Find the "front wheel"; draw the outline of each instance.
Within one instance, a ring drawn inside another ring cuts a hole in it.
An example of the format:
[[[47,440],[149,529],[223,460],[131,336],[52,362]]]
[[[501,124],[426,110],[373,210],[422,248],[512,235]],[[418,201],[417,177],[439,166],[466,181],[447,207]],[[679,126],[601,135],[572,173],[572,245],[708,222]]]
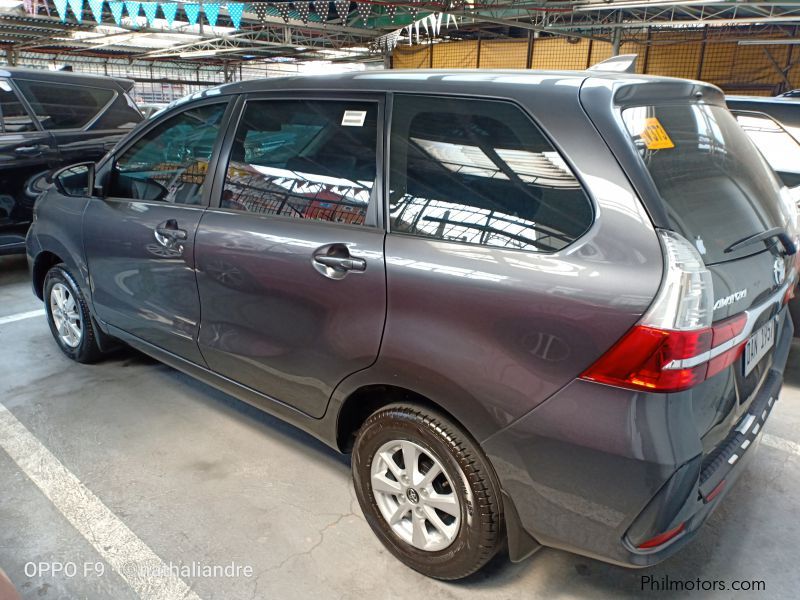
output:
[[[44,287],[45,308],[48,322],[53,336],[62,352],[70,358],[78,362],[85,363],[95,362],[101,358],[102,353],[97,343],[94,325],[87,303],[72,275],[62,263],[51,268],[45,276]]]
[[[480,449],[467,433],[439,413],[413,406],[400,404],[384,407],[369,417],[360,430],[355,442],[352,463],[354,483],[358,500],[370,526],[388,550],[408,566],[428,576],[445,580],[454,580],[468,576],[482,567],[495,555],[503,543],[502,510],[499,484],[492,468]]]

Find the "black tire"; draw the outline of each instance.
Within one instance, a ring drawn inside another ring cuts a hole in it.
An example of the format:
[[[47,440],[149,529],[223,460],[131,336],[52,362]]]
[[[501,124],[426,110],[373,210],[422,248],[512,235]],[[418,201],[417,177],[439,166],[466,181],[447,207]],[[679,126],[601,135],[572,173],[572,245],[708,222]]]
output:
[[[89,364],[96,362],[102,358],[103,354],[97,342],[96,326],[87,303],[76,281],[64,264],[58,264],[50,269],[45,276],[44,285],[44,301],[47,319],[52,334],[57,344],[63,353],[76,362]],[[82,331],[80,341],[77,346],[72,347],[65,342],[59,333],[54,318],[51,302],[52,289],[58,284],[64,285],[70,293],[74,299]]]
[[[493,469],[475,441],[464,430],[442,415],[426,408],[402,404],[393,404],[378,410],[365,421],[356,438],[352,458],[353,479],[358,500],[368,523],[387,549],[409,567],[429,577],[444,580],[457,580],[468,576],[483,567],[502,547],[505,540],[500,486]],[[452,491],[460,500],[460,525],[452,543],[441,551],[420,549],[403,539],[392,529],[377,503],[371,481],[373,459],[382,446],[396,440],[408,440],[423,448],[439,461],[450,480],[454,483]]]

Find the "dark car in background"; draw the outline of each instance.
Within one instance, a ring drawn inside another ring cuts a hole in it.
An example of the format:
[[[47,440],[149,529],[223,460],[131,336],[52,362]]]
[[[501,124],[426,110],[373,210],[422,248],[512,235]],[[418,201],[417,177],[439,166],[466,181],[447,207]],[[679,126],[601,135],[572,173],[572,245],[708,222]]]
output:
[[[794,211],[781,195],[781,184],[732,116],[719,89],[700,82],[600,72],[444,71],[381,72],[235,83],[189,97],[147,121],[100,161],[63,169],[39,201],[26,244],[34,291],[44,301],[49,325],[61,352],[80,363],[98,360],[118,339],[304,429],[340,451],[352,452],[353,484],[367,521],[387,549],[415,570],[442,579],[461,579],[482,566],[508,541],[509,556],[518,561],[545,544],[635,568],[653,565],[689,542],[744,472],[780,392],[793,329],[785,304],[796,281]]]
[[[54,168],[84,160],[98,160],[144,118],[129,95],[134,82],[126,79],[84,75],[68,72],[3,68],[0,72],[0,255],[25,251],[24,240],[32,218],[32,209],[36,198],[47,184],[46,175]]]

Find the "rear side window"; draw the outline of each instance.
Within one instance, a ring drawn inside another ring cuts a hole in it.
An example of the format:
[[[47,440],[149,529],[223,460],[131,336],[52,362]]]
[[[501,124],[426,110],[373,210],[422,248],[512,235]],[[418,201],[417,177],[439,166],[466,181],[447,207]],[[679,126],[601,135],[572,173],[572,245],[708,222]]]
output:
[[[20,80],[14,80],[28,101],[39,121],[45,129],[51,130],[66,129],[79,129],[85,126],[114,98],[115,94],[112,90],[67,84],[58,84]]]
[[[592,205],[568,166],[534,123],[515,105],[500,101],[397,95],[393,104],[391,146],[390,207],[391,231],[462,243],[546,252],[558,251],[582,235],[591,225],[593,218]]]
[[[31,131],[35,131],[36,127],[32,119],[19,100],[9,84],[5,81],[0,81],[0,126],[3,133],[15,133]]]
[[[359,225],[364,225],[376,177],[377,127],[377,104],[364,102],[299,100],[289,101],[249,101],[236,131],[227,169],[221,207],[260,214]]]
[[[780,183],[764,159],[727,109],[711,105],[685,103],[668,105],[632,107],[621,111],[625,126],[656,186],[666,209],[671,226],[694,243],[707,265],[751,254],[764,246],[751,246],[732,252],[724,252],[731,245],[747,237],[771,228],[785,225],[788,218],[782,211],[780,196]]]
[[[96,122],[92,124],[91,130],[114,129],[130,129],[143,120],[142,113],[128,94],[123,93],[119,93],[111,104],[100,116]]]

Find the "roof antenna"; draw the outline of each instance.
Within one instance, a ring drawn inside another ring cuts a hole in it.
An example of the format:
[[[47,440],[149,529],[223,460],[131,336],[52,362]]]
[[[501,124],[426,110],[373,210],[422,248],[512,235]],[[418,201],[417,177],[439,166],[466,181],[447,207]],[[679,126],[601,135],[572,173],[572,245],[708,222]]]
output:
[[[635,73],[635,67],[638,56],[637,54],[626,54],[612,57],[589,67],[588,71],[618,72],[619,73]]]

